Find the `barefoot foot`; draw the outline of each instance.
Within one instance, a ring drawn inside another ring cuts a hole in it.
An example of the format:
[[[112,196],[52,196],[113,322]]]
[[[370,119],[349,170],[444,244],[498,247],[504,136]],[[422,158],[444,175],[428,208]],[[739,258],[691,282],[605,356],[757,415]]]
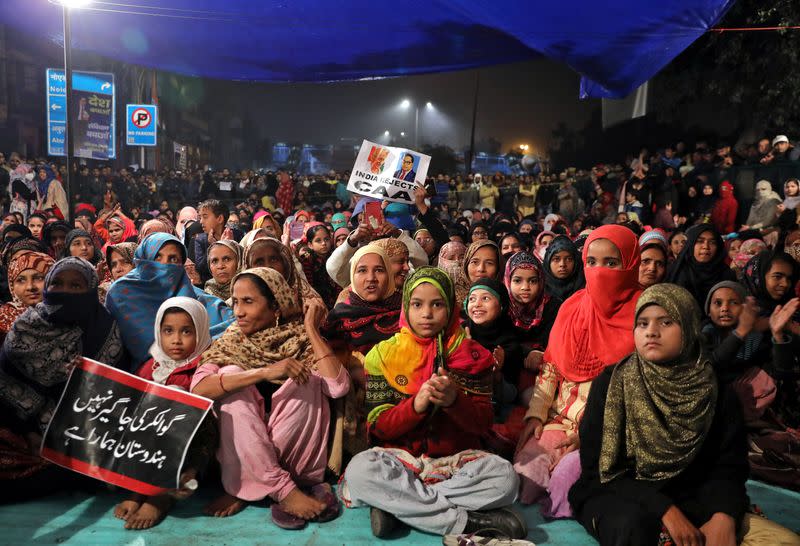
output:
[[[247,502],[226,493],[214,500],[203,510],[206,515],[217,517],[228,517],[234,515],[244,509]]]
[[[114,516],[119,519],[126,520],[137,511],[146,498],[144,495],[134,494],[132,496],[116,505],[114,512]]]
[[[174,500],[166,495],[148,497],[135,513],[128,518],[125,528],[131,530],[142,530],[151,528],[161,522],[174,504]]]
[[[280,506],[286,512],[297,517],[308,520],[316,517],[326,508],[326,504],[302,492],[299,488],[295,488],[280,502]]]

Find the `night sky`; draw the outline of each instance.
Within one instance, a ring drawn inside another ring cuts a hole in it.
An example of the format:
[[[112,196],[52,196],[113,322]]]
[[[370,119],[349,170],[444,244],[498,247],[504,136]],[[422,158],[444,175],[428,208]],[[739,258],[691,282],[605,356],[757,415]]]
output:
[[[378,80],[321,84],[272,84],[214,81],[204,80],[205,91],[213,96],[225,97],[241,105],[242,116],[255,121],[260,128],[262,138],[318,144],[333,143],[339,138],[379,139],[387,129],[398,143],[403,143],[400,132],[406,132],[406,144],[413,145],[414,108],[402,109],[399,105],[404,98],[420,105],[420,143],[441,143],[456,147],[468,145],[475,85],[475,70],[464,71]],[[561,121],[578,130],[585,125],[594,109],[599,107],[599,100],[578,100],[579,76],[569,69],[545,59],[481,68],[476,141],[491,137],[500,139],[504,152],[523,143],[528,143],[533,151],[544,151],[553,128]],[[424,107],[428,100],[435,106],[432,112]]]

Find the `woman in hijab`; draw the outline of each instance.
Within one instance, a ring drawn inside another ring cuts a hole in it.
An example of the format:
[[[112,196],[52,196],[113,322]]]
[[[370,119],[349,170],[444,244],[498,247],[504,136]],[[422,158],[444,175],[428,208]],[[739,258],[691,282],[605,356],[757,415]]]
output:
[[[444,271],[450,276],[451,280],[455,280],[458,276],[467,248],[463,243],[456,241],[451,241],[442,246],[439,252],[437,266]]]
[[[106,297],[109,290],[114,281],[124,276],[134,268],[134,255],[137,245],[135,242],[124,242],[107,246],[105,252],[105,268],[108,273],[108,278],[100,284],[98,291],[102,302],[105,302]]]
[[[585,283],[581,253],[573,242],[567,236],[559,235],[554,238],[548,247],[543,260],[543,265],[545,280],[545,290],[559,305],[578,290],[584,287]]]
[[[329,339],[342,339],[351,350],[366,354],[375,344],[388,338],[399,330],[399,322],[401,302],[401,293],[397,291],[388,256],[382,248],[373,243],[360,248],[350,261],[350,272],[351,282],[344,301],[339,302],[329,314],[325,330]]]
[[[455,280],[455,296],[459,309],[466,298],[471,284],[482,278],[501,280],[502,274],[500,267],[500,256],[499,249],[494,241],[483,239],[474,242],[468,247],[458,276]]]
[[[568,495],[578,520],[601,545],[656,544],[664,526],[668,542],[682,544],[785,544],[800,544],[795,534],[763,518],[747,513],[749,502],[745,486],[748,475],[747,446],[738,400],[729,389],[719,387],[710,360],[703,350],[699,333],[700,311],[692,293],[672,284],[658,284],[647,289],[636,303],[634,328],[635,352],[615,366],[608,368],[594,381],[580,428],[581,476]]]
[[[212,277],[205,284],[205,292],[226,301],[230,298],[230,288],[232,279],[243,267],[243,251],[241,246],[233,240],[221,240],[211,244],[208,248],[208,257],[207,261]]]
[[[49,255],[54,258],[61,256],[65,246],[66,235],[72,230],[69,224],[61,220],[46,224],[43,230],[42,242],[47,246]]]
[[[339,516],[339,505],[329,486],[324,483],[330,415],[328,400],[344,397],[350,386],[348,375],[318,331],[325,311],[319,303],[313,303],[303,318],[301,303],[281,274],[270,268],[261,267],[243,271],[233,279],[232,297],[236,320],[204,355],[192,381],[192,392],[215,400],[221,439],[218,453],[225,495],[212,503],[206,510],[211,515],[228,516],[240,511],[246,503],[271,497],[272,522],[285,529],[301,529],[310,521],[326,522]],[[309,496],[301,487],[312,488]]]
[[[140,228],[138,236],[138,243],[141,244],[141,242],[151,234],[156,233],[164,233],[174,235],[175,232],[174,227],[168,219],[164,217],[160,217],[146,221]]]
[[[336,434],[342,436],[343,451],[353,455],[367,448],[365,400],[366,378],[363,367],[364,357],[374,345],[389,338],[399,330],[399,323],[402,294],[396,288],[388,256],[382,248],[372,243],[359,248],[350,261],[350,286],[341,293],[340,300],[329,314],[322,330],[323,335],[330,341],[339,358],[346,366],[353,381],[351,389],[344,401],[344,408],[337,408]]]
[[[65,245],[62,258],[71,256],[83,258],[85,260],[96,266],[101,261],[103,257],[99,249],[95,246],[90,233],[82,229],[73,229],[67,235],[65,239]]]
[[[75,480],[74,473],[65,474],[36,455],[44,433],[69,375],[70,365],[82,355],[117,367],[123,363],[124,351],[117,325],[97,300],[97,277],[91,264],[79,258],[65,258],[53,266],[45,277],[43,300],[25,310],[17,319],[5,339],[0,358],[0,402],[5,408],[2,418],[4,426],[0,431],[0,480],[12,480],[5,487],[7,497],[31,498],[64,487],[68,489]]]
[[[563,476],[573,473],[576,457],[572,453],[578,446],[577,430],[592,382],[606,366],[614,364],[633,350],[633,338],[630,327],[633,320],[635,303],[640,293],[638,278],[640,256],[637,237],[630,229],[618,225],[604,225],[590,233],[583,251],[586,285],[563,303],[553,326],[525,419],[527,424],[520,437],[515,458],[515,468],[521,477],[520,501],[529,504],[549,495],[543,507],[545,514],[552,517],[568,516],[570,511],[566,498],[567,488],[553,486],[568,480]]]
[[[62,185],[55,177],[50,169],[46,168],[41,168],[38,173],[37,182],[39,197],[42,201],[41,206],[37,208],[42,210],[53,209],[58,217],[63,219],[69,214],[69,206],[66,194]]]
[[[669,266],[665,281],[684,287],[694,296],[699,306],[704,302],[710,288],[716,283],[726,280],[736,281],[734,272],[725,264],[726,255],[723,242],[721,237],[710,224],[700,224],[691,227],[686,231],[687,239],[686,245],[673,263]]]
[[[333,246],[330,229],[320,222],[310,222],[305,225],[305,233],[301,241],[302,246],[298,250],[298,255],[306,277],[313,285],[322,298],[327,308],[331,309],[335,304],[341,288],[327,273],[326,262],[330,256]]]
[[[324,305],[322,298],[309,284],[295,255],[289,248],[276,239],[267,236],[263,230],[253,230],[247,234],[256,233],[256,237],[248,244],[244,245],[243,268],[268,267],[281,273],[296,295],[299,301],[303,301],[304,311],[312,301],[317,301]]]
[[[12,298],[11,302],[3,304],[0,308],[0,341],[5,338],[15,321],[26,309],[42,302],[45,276],[54,263],[53,259],[44,253],[29,251],[18,253],[10,262],[8,269],[8,284]]]
[[[762,251],[767,249],[766,243],[760,239],[755,238],[747,239],[742,242],[734,257],[732,258],[730,266],[734,272],[738,281],[743,281],[744,269],[751,258]]]
[[[18,317],[5,339],[1,361],[2,375],[0,391],[0,398],[14,409],[18,418],[25,422],[45,429],[68,375],[66,366],[78,357],[85,356],[113,366],[121,365],[124,354],[120,333],[116,323],[99,302],[97,295],[97,276],[91,264],[81,258],[69,257],[61,260],[51,267],[45,278],[43,301],[29,308]]]
[[[175,236],[164,233],[152,233],[137,247],[134,256],[135,269],[113,283],[106,296],[106,306],[112,316],[119,319],[122,336],[126,346],[131,353],[134,365],[138,366],[147,359],[147,351],[153,342],[153,322],[160,304],[170,297],[181,296],[191,297],[201,302],[208,312],[212,337],[220,335],[233,320],[233,313],[221,300],[194,287],[186,274],[184,267],[186,256],[185,248]]]
[[[534,253],[539,259],[543,261],[545,256],[546,251],[548,247],[556,236],[556,233],[549,230],[545,230],[540,233],[536,236],[534,247]]]
[[[254,220],[253,225],[253,230],[264,229],[268,236],[281,240],[282,235],[282,231],[280,226],[273,216],[268,211],[259,211],[262,213],[258,219]]]
[[[761,180],[756,184],[755,191],[755,199],[752,204],[747,218],[746,225],[741,226],[740,230],[754,229],[757,230],[773,226],[777,224],[778,216],[778,206],[782,204],[782,200],[779,194],[773,190],[770,182],[766,180]]]

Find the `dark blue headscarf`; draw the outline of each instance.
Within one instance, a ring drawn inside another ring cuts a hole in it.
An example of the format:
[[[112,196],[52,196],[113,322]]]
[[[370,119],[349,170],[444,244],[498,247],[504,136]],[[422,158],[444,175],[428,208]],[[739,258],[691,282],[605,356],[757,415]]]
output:
[[[154,341],[154,323],[157,311],[162,303],[170,297],[185,296],[197,300],[204,305],[209,316],[211,337],[216,338],[234,321],[233,312],[221,300],[202,291],[192,285],[182,264],[162,264],[155,261],[158,252],[168,243],[174,243],[181,250],[183,262],[186,258],[185,248],[178,238],[170,234],[158,232],[147,236],[137,248],[134,257],[135,268],[123,277],[114,282],[109,290],[106,300],[106,305],[110,313],[118,321],[124,342],[131,354],[135,363],[142,363],[149,358],[148,351]]]
[[[36,182],[39,192],[40,196],[44,199],[47,195],[48,190],[50,185],[55,178],[55,175],[49,167],[42,167],[36,171]],[[38,175],[41,170],[43,170],[47,173],[47,177],[44,182],[40,180]]]

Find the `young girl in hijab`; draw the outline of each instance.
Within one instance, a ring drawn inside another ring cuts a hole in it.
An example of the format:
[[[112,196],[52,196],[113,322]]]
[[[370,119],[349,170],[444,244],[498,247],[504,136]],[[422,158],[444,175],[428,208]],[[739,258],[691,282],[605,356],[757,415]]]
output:
[[[192,392],[216,400],[215,411],[219,418],[220,446],[217,452],[225,495],[210,504],[205,512],[218,517],[233,515],[250,502],[270,497],[274,502],[271,507],[272,521],[284,529],[301,529],[310,521],[329,521],[339,515],[339,505],[329,486],[324,483],[330,422],[329,398],[340,398],[348,392],[350,382],[346,372],[318,331],[325,309],[315,302],[303,316],[302,306],[281,274],[270,268],[253,268],[239,273],[232,282],[232,298],[236,320],[204,355],[192,381]]]
[[[459,309],[463,305],[472,283],[482,278],[500,280],[501,276],[499,247],[492,240],[483,239],[474,242],[468,247],[458,276],[455,280],[455,296]]]
[[[137,375],[147,380],[182,390],[189,390],[193,376],[203,352],[211,345],[207,311],[198,301],[185,297],[168,298],[160,307],[156,315],[154,337],[155,341],[150,348],[151,358],[139,368]],[[155,526],[164,518],[174,502],[174,498],[167,494],[149,497],[135,493],[129,498],[116,506],[114,516],[125,521],[125,528],[141,530]],[[189,449],[181,479],[181,484],[194,479],[200,467],[204,467],[210,453],[197,452],[200,436],[196,436]],[[180,489],[178,493],[182,499],[190,495],[191,490]],[[204,430],[203,439],[209,434]]]
[[[520,393],[523,404],[528,405],[535,376],[541,364],[541,360],[561,303],[546,293],[544,272],[541,262],[534,256],[526,252],[518,252],[511,257],[505,268],[504,282],[510,297],[508,313],[513,330],[522,348],[523,361],[518,364],[525,370],[514,385]]]
[[[330,255],[333,247],[330,230],[323,224],[315,222],[311,225],[307,224],[305,235],[302,241],[306,246],[298,253],[306,277],[318,291],[328,309],[332,309],[341,289],[331,278],[326,271],[325,262]]]
[[[545,230],[540,233],[536,236],[534,248],[534,253],[540,260],[544,260],[545,254],[548,247],[557,235],[553,231]]]
[[[545,279],[545,290],[553,299],[559,305],[578,290],[584,287],[585,283],[581,254],[574,242],[564,235],[560,235],[555,237],[548,247],[544,257],[543,264]]]
[[[755,297],[747,297],[747,291],[741,284],[724,280],[712,288],[705,303],[705,312],[708,317],[702,330],[711,351],[710,359],[721,384],[731,384],[741,401],[746,423],[753,423],[761,418],[776,397],[776,379],[791,375],[797,349],[792,337],[785,334],[785,330],[800,301],[795,298],[778,310],[775,318],[770,320],[770,332],[761,332],[756,329],[759,311]]]
[[[754,297],[759,310],[759,317],[755,326],[756,331],[766,332],[772,330],[775,322],[776,311],[787,312],[787,308],[796,308],[795,288],[800,278],[800,266],[787,253],[765,250],[751,259],[746,266],[744,272],[744,283],[750,295]],[[800,396],[800,376],[795,365],[790,363],[773,362],[773,374],[779,381],[777,399],[773,407],[779,418],[791,427],[800,426],[800,411],[797,401]],[[773,342],[790,343],[794,355],[798,352],[798,333],[800,333],[800,313],[793,311],[786,320],[785,332],[773,337]]]
[[[591,232],[583,251],[586,285],[563,303],[553,326],[525,419],[527,424],[520,437],[514,467],[521,476],[520,500],[526,504],[545,498],[544,510],[546,516],[563,517],[570,514],[563,482],[574,472],[575,454],[564,456],[578,447],[577,431],[592,381],[605,368],[631,352],[634,346],[630,326],[633,320],[635,303],[641,291],[637,282],[640,257],[637,236],[627,228],[617,225],[605,225]]]
[[[73,229],[67,235],[65,239],[65,245],[62,257],[75,256],[87,260],[93,265],[97,265],[102,259],[102,255],[95,245],[90,234],[86,231],[81,229]]]
[[[226,301],[230,298],[230,285],[233,278],[243,267],[243,251],[241,246],[233,240],[220,240],[209,245],[207,262],[212,276],[205,284],[205,292]]]
[[[463,306],[467,318],[464,325],[468,336],[493,354],[496,369],[493,392],[493,403],[495,407],[495,420],[500,422],[504,420],[517,397],[520,373],[524,358],[522,349],[508,315],[509,297],[505,286],[497,280],[483,278],[473,283]]]
[[[581,450],[581,476],[568,496],[579,522],[603,545],[641,545],[658,543],[660,532],[672,543],[693,544],[800,544],[800,537],[763,518],[747,513],[749,502],[745,487],[748,471],[746,438],[737,400],[729,389],[718,386],[711,362],[703,351],[699,333],[700,311],[692,293],[672,284],[659,284],[647,289],[637,301],[634,326],[635,352],[617,365],[607,369],[594,381],[580,428]]]
[[[8,284],[12,298],[11,302],[3,304],[0,308],[0,344],[10,330],[15,321],[26,309],[35,305],[42,301],[45,276],[54,263],[53,259],[44,253],[29,251],[25,251],[18,254],[11,259],[8,269]]]
[[[687,238],[687,243],[677,258],[669,267],[667,271],[666,282],[676,284],[685,288],[694,296],[699,306],[704,302],[710,288],[718,282],[726,280],[736,281],[733,271],[725,264],[726,255],[722,238],[710,224],[701,224],[690,227],[686,232]]]
[[[468,338],[460,325],[452,281],[443,271],[432,267],[422,267],[414,272],[404,285],[400,332],[375,346],[366,357],[367,377],[368,436],[374,448],[356,455],[348,465],[342,487],[342,498],[353,506],[368,505],[373,507],[370,518],[373,534],[381,538],[389,535],[398,520],[417,529],[441,535],[475,532],[480,528],[491,528],[510,537],[520,538],[526,534],[525,522],[519,515],[507,509],[497,509],[511,504],[516,496],[517,480],[509,463],[498,456],[480,451],[481,436],[489,430],[493,419],[491,405],[493,357],[478,343]]]

